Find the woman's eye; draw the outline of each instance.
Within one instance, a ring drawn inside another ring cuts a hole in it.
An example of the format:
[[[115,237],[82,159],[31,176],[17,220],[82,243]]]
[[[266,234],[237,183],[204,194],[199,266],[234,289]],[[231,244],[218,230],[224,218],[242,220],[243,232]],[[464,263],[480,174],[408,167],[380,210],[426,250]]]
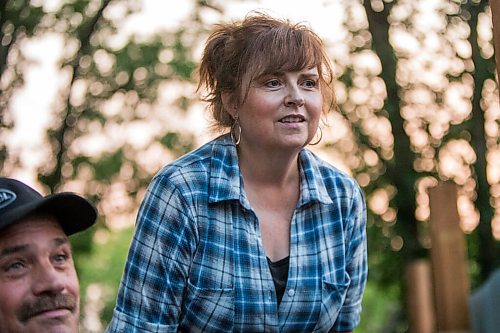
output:
[[[280,86],[280,81],[277,79],[273,79],[266,81],[265,85],[268,87],[273,88]]]
[[[313,80],[305,80],[303,83],[304,86],[308,88],[313,88],[317,86],[317,82]]]

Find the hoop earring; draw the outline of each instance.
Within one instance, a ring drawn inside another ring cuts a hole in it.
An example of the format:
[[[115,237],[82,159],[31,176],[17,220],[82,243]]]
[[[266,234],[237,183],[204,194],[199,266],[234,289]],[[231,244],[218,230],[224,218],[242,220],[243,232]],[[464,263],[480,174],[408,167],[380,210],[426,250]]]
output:
[[[235,119],[231,127],[230,133],[231,139],[234,145],[237,146],[238,146],[241,140],[241,135],[242,131],[238,118],[235,118]],[[238,134],[236,138],[235,132],[238,132]]]
[[[319,138],[316,142],[312,143],[309,143],[309,145],[313,146],[319,144],[322,139],[322,129],[319,125],[318,129],[320,134]]]

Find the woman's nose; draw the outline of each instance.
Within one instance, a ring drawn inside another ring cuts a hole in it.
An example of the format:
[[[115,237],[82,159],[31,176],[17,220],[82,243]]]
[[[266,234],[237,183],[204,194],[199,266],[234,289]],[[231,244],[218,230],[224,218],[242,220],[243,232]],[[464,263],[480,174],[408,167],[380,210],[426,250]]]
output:
[[[304,99],[298,87],[290,87],[288,90],[288,94],[285,98],[285,105],[291,107],[299,107],[303,105],[304,103]]]

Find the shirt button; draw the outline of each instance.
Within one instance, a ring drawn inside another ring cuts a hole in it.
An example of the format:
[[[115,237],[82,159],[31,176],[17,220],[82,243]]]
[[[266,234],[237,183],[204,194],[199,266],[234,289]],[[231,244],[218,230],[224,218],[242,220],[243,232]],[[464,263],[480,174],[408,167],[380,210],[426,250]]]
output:
[[[288,295],[291,297],[293,297],[295,293],[296,292],[292,289],[289,289],[288,291]]]
[[[268,299],[269,301],[272,300],[272,292],[270,289],[268,292]]]

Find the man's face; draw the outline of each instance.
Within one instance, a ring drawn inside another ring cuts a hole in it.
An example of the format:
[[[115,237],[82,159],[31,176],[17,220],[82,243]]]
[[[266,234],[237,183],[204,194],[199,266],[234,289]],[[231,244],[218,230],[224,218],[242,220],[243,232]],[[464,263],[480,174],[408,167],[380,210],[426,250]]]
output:
[[[72,257],[70,245],[67,237],[56,220],[50,216],[26,218],[0,232],[0,333],[31,332],[73,333],[78,331],[79,305],[79,284]]]

